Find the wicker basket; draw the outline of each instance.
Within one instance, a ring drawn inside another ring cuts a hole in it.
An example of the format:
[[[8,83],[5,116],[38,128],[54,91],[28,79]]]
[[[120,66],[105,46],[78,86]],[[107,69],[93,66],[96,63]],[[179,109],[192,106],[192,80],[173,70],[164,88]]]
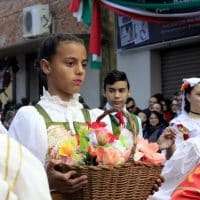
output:
[[[88,184],[82,190],[72,194],[66,195],[58,195],[54,196],[53,200],[146,200],[150,194],[152,190],[153,185],[160,176],[162,166],[149,166],[142,164],[136,163],[132,160],[131,160],[122,166],[111,168],[104,166],[75,166],[75,167],[63,165],[59,170],[63,172],[66,172],[72,169],[77,171],[79,175],[87,175],[88,179]],[[104,116],[113,111],[108,111],[98,118],[100,121]],[[135,150],[136,144],[134,144],[133,152]]]

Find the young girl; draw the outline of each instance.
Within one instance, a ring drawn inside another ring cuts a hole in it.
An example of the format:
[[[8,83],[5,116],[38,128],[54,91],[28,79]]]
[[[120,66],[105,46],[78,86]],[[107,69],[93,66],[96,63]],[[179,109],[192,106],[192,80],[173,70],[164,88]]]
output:
[[[173,153],[175,149],[176,148],[185,140],[198,136],[200,136],[200,100],[199,96],[200,92],[200,78],[189,78],[187,79],[183,79],[182,92],[182,109],[181,114],[180,114],[170,122],[169,126],[163,133],[159,139],[159,143],[161,144],[161,149],[165,149],[165,144],[167,147],[167,151],[170,152],[169,155]],[[171,145],[174,143],[175,141],[175,145]]]
[[[175,143],[175,151],[171,158],[165,163],[165,167],[163,169],[162,174],[164,177],[165,181],[158,192],[155,193],[151,200],[156,200],[185,199],[183,198],[177,198],[181,195],[185,196],[184,193],[189,191],[188,195],[190,195],[190,190],[184,190],[184,186],[194,192],[199,185],[197,184],[195,174],[190,171],[197,167],[199,172],[200,156],[200,94],[200,78],[188,78],[190,79],[185,79],[182,88],[183,93],[182,96],[182,113],[176,118],[170,122],[170,123],[173,128],[168,130],[174,131],[174,135],[175,141],[171,140],[171,144]],[[188,174],[190,178],[191,182],[188,182],[186,178]],[[198,199],[196,198],[192,198],[192,194],[188,199]],[[173,190],[177,189],[177,191],[173,194]],[[178,189],[179,191],[177,194]]]
[[[16,139],[25,146],[38,158],[44,163],[47,152],[50,145],[57,143],[69,134],[68,130],[72,130],[72,134],[75,134],[75,129],[74,122],[78,122],[95,121],[97,117],[103,113],[103,111],[98,109],[90,110],[84,110],[82,104],[79,103],[79,92],[85,78],[87,63],[87,54],[86,49],[82,41],[76,37],[71,35],[58,34],[48,37],[41,46],[39,59],[41,68],[43,73],[46,77],[48,90],[45,90],[44,93],[36,107],[30,106],[22,107],[17,113],[9,129],[10,135]],[[58,163],[52,160],[48,160],[47,169],[50,187],[53,191],[57,191],[63,194],[76,191],[78,190],[87,183],[87,176],[77,176],[75,171],[70,171],[64,174],[57,171],[54,168]],[[110,118],[106,117],[103,119],[111,130]]]

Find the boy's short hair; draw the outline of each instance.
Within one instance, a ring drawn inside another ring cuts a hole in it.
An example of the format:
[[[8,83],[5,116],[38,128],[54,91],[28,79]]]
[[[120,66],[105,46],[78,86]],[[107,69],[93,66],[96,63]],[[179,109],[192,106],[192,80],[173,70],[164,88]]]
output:
[[[126,75],[123,71],[114,70],[110,72],[109,72],[105,78],[104,81],[104,91],[106,90],[106,86],[108,85],[112,85],[116,82],[119,81],[123,81],[127,82],[127,86],[129,90],[130,87],[129,82]]]

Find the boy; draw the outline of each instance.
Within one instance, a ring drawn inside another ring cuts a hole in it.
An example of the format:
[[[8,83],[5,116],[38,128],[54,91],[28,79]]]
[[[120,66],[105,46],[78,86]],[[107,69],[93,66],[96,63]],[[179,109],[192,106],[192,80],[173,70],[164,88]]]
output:
[[[108,110],[113,108],[117,110],[119,110],[119,112],[110,115],[112,121],[112,125],[113,127],[116,122],[119,125],[127,127],[129,130],[129,122],[126,116],[123,115],[121,111],[123,111],[123,113],[128,113],[127,109],[126,108],[126,103],[127,99],[130,95],[130,87],[129,82],[125,73],[121,71],[115,70],[114,70],[107,74],[107,75],[104,80],[104,96],[106,97],[107,101],[106,106],[105,104],[104,110]],[[132,114],[131,113],[131,118],[134,122],[137,133],[142,136],[142,131],[141,120],[136,115]]]

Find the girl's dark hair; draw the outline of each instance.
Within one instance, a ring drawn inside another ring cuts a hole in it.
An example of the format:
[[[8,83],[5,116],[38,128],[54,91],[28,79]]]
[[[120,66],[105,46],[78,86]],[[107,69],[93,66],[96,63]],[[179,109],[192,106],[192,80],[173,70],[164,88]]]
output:
[[[43,59],[45,59],[49,61],[51,60],[52,56],[56,54],[57,48],[61,42],[69,42],[69,43],[73,42],[78,43],[84,45],[84,44],[83,40],[79,38],[74,35],[69,34],[57,33],[58,34],[53,34],[49,36],[45,39],[43,41],[40,47],[40,48],[37,61],[36,62],[36,67],[38,67],[40,69],[40,61]],[[48,88],[47,84],[46,75],[40,70],[40,77],[42,85],[47,89]]]
[[[164,100],[163,94],[159,93],[157,93],[151,96],[152,97],[156,98],[159,103],[163,100]]]
[[[60,42],[72,42],[79,43],[84,45],[84,42],[79,38],[74,35],[69,34],[57,33],[58,34],[53,34],[48,37],[43,41],[41,47],[40,45],[40,49],[38,58],[39,62],[41,59],[45,59],[49,61],[50,60],[52,56],[56,54],[57,47],[59,46]]]
[[[112,70],[114,71],[109,72],[105,78],[104,81],[104,90],[106,90],[106,86],[109,85],[113,85],[115,82],[120,81],[126,81],[127,83],[128,90],[130,87],[129,82],[125,73],[121,71],[116,70]]]
[[[190,94],[191,94],[191,92],[195,86],[194,87],[190,87],[190,85],[186,90],[185,88],[185,92],[184,96],[185,94],[184,98],[185,104],[184,109],[188,114],[190,111],[190,107],[191,109],[190,103],[187,98],[187,95]]]

